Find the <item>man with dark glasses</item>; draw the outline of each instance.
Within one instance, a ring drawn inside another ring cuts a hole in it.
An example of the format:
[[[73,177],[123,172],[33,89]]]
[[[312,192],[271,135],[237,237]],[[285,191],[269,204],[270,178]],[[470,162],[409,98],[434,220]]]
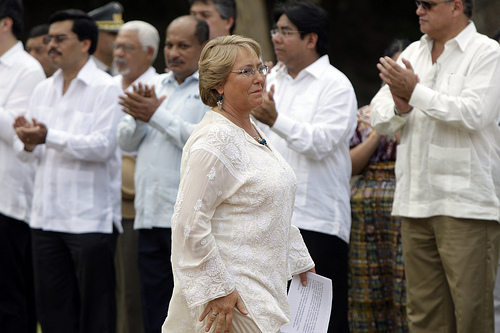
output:
[[[471,19],[473,0],[425,1],[417,0],[417,13],[423,37],[408,47],[396,62],[386,57],[380,59],[378,66],[382,80],[386,83],[371,101],[371,123],[379,134],[395,133],[401,129],[401,137],[396,164],[396,189],[392,215],[402,216],[402,243],[407,282],[407,312],[410,333],[445,332],[494,332],[493,293],[499,256],[500,238],[500,130],[497,125],[500,109],[500,48],[497,42],[478,33]]]

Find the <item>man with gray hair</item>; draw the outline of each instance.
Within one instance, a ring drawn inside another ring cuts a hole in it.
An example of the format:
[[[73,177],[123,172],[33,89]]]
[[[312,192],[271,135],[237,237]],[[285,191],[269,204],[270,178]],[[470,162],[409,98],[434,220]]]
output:
[[[229,35],[233,33],[236,25],[236,5],[235,0],[189,0],[190,8],[190,14],[206,21],[209,26],[210,32],[210,39],[221,36]]]
[[[134,204],[135,189],[134,184],[134,176],[136,153],[129,153],[123,152],[122,169],[122,224],[124,232],[118,237],[116,257],[117,283],[117,333],[124,333],[130,332],[139,333],[143,332],[138,268],[137,264],[138,240],[138,231],[133,229],[135,215]],[[132,92],[134,83],[147,82],[159,75],[151,65],[156,58],[159,46],[159,34],[156,28],[147,22],[139,21],[129,21],[120,27],[113,46],[113,68],[116,68],[119,74],[112,78],[123,90]]]
[[[113,61],[119,75],[114,78],[117,83],[119,83],[123,90],[130,89],[132,84],[140,82],[144,83],[148,81],[153,77],[157,75],[156,70],[151,66],[157,56],[159,45],[159,34],[156,28],[147,22],[139,21],[129,21],[122,26],[119,30],[115,41],[113,44]]]
[[[425,35],[402,52],[397,63],[387,57],[381,58],[378,66],[382,80],[386,83],[371,102],[371,122],[377,132],[384,135],[401,131],[401,142],[398,147],[396,165],[396,186],[392,214],[402,217],[402,243],[407,285],[407,311],[410,333],[445,332],[494,332],[493,293],[498,263],[500,242],[500,130],[497,124],[500,111],[500,48],[498,43],[479,33],[470,18],[472,14],[472,0],[452,0],[438,1],[416,0],[421,32]]]
[[[133,92],[125,91],[125,96],[121,96],[122,110],[128,114],[122,118],[118,126],[118,139],[120,147],[127,152],[137,151],[137,165],[135,173],[135,184],[136,188],[134,228],[139,230],[138,257],[144,327],[144,333],[159,333],[166,316],[173,289],[173,277],[170,259],[171,253],[171,227],[170,223],[180,181],[180,165],[182,149],[195,126],[202,118],[209,107],[203,104],[199,96],[198,62],[202,50],[209,38],[208,25],[205,21],[186,14],[174,20],[167,27],[164,53],[166,62],[170,71],[136,87]]]

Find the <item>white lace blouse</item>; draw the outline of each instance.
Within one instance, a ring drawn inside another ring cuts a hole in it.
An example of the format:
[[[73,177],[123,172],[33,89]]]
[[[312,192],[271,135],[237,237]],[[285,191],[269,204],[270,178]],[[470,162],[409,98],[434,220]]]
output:
[[[218,113],[210,109],[192,134],[183,150],[180,186],[172,220],[172,263],[174,272],[175,286],[163,332],[196,332],[206,324],[197,321],[209,301],[229,294],[236,288],[250,315],[262,332],[277,332],[289,319],[289,306],[286,295],[286,283],[291,276],[311,269],[314,264],[297,228],[290,224],[297,184],[293,170],[268,142],[269,148],[261,145],[243,130]]]

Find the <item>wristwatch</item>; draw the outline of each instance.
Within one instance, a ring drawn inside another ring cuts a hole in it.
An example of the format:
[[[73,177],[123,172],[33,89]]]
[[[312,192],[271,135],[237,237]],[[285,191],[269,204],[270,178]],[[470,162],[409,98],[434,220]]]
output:
[[[411,107],[411,108],[408,112],[404,113],[401,113],[396,106],[395,104],[394,107],[394,114],[401,117],[405,117],[409,115],[409,114],[413,109],[413,107]]]

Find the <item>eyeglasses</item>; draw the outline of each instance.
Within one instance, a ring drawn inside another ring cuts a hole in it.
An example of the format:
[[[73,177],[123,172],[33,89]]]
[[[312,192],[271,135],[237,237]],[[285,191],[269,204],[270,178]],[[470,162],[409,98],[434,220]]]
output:
[[[268,66],[266,65],[261,65],[255,69],[248,67],[244,69],[235,71],[231,71],[231,72],[241,74],[246,77],[249,77],[254,76],[256,70],[259,74],[264,75],[266,75],[268,72]]]
[[[116,51],[120,49],[121,49],[125,52],[131,52],[137,49],[138,47],[135,46],[130,44],[117,44],[113,43],[112,46],[113,50]],[[142,46],[141,49],[145,51],[146,49],[147,51],[147,46]]]
[[[433,7],[440,3],[449,3],[455,1],[453,0],[438,1],[434,2],[432,1],[416,0],[415,3],[418,9],[421,5],[424,10],[429,10]]]
[[[44,39],[44,43],[47,44],[51,42],[53,39],[57,44],[61,43],[66,40],[73,38],[77,38],[77,36],[69,36],[65,34],[60,34],[58,35],[47,35]]]
[[[297,31],[291,30],[287,28],[282,29],[278,28],[275,28],[270,30],[270,34],[272,38],[276,36],[278,33],[285,38],[287,38],[290,34],[297,33],[303,33],[303,31]]]

